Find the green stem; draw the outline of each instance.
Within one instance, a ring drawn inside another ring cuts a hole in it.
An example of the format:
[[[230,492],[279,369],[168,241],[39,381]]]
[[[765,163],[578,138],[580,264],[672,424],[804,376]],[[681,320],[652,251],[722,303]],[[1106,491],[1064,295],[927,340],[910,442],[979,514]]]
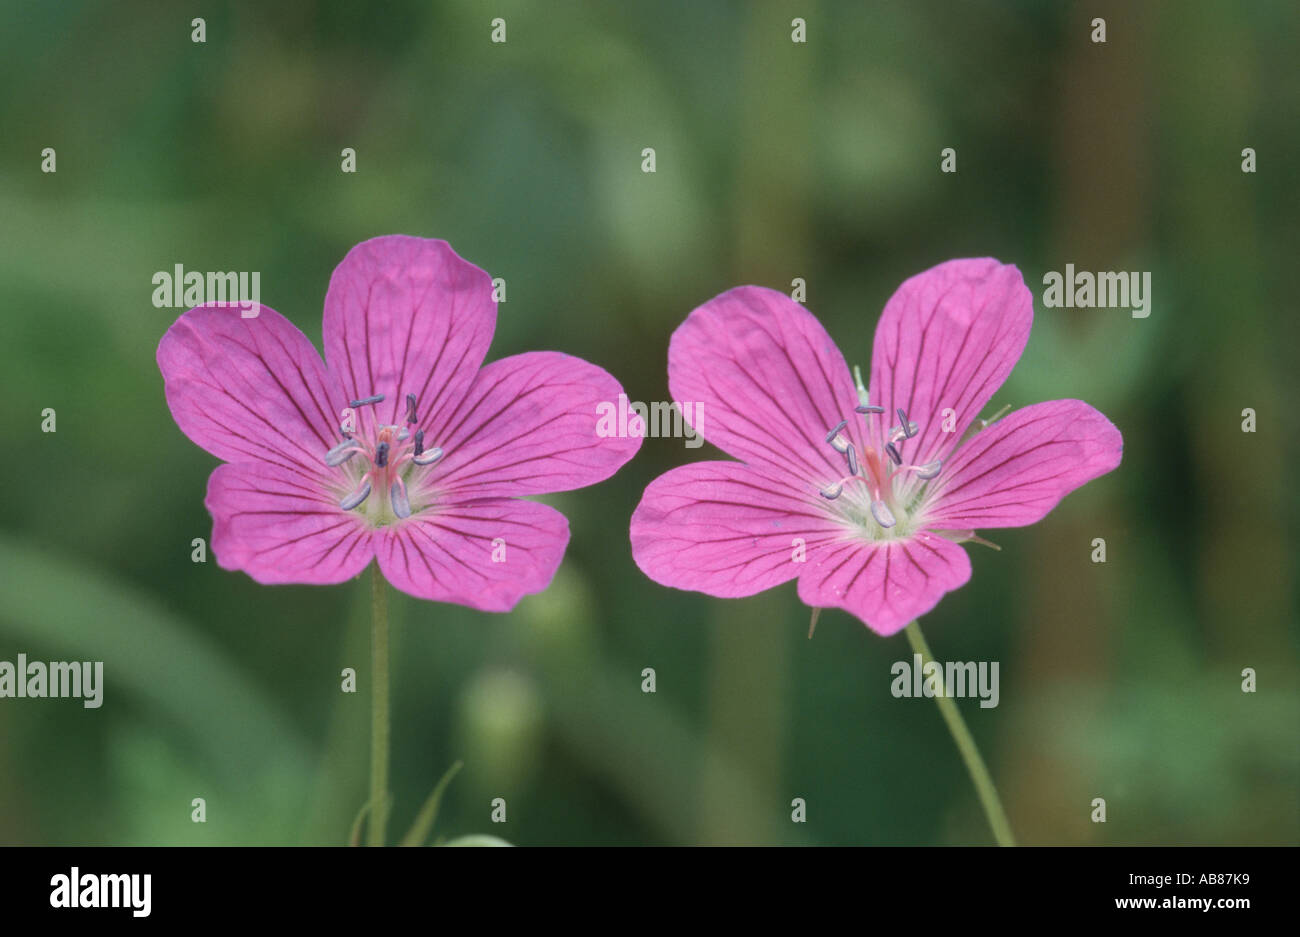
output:
[[[388,779],[390,732],[389,693],[389,629],[386,584],[377,562],[371,564],[372,618],[372,714],[370,789],[370,818],[367,831],[367,844],[371,846],[384,846],[386,825],[388,817]]]
[[[939,675],[939,692],[936,698],[940,710],[967,767],[996,840],[1000,846],[1015,846],[1015,841],[994,784],[983,759],[955,703],[946,695],[941,671]],[[907,625],[906,632],[914,652],[921,656],[923,664],[934,659],[920,629],[919,620]]]

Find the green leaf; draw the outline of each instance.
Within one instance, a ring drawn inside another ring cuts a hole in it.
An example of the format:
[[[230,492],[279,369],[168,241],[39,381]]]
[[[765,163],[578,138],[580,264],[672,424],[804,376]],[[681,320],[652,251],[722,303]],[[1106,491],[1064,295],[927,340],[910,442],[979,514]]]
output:
[[[450,782],[463,766],[463,762],[457,760],[442,777],[420,810],[412,827],[398,845],[405,847],[423,845],[428,839],[436,819],[443,793]]]

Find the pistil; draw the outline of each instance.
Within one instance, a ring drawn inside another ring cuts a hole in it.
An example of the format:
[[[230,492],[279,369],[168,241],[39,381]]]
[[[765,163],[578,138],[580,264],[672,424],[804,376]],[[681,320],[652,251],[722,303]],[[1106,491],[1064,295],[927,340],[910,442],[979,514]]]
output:
[[[380,424],[377,428],[373,444],[341,428],[343,439],[325,454],[324,463],[331,468],[342,467],[360,453],[371,464],[361,472],[353,489],[339,501],[340,507],[349,511],[361,507],[376,488],[384,494],[393,514],[399,520],[409,518],[413,513],[406,479],[402,470],[409,463],[423,467],[431,466],[443,457],[444,451],[439,447],[425,449],[425,433],[423,429],[412,430],[418,419],[417,396],[409,392],[406,396],[405,426]],[[355,408],[382,403],[386,395],[375,394],[348,402]],[[378,520],[385,513],[381,505],[378,515],[371,514]]]

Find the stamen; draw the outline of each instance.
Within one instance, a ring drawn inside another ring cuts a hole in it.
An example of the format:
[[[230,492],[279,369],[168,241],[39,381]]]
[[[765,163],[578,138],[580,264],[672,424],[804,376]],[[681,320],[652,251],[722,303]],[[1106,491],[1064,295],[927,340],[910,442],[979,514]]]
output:
[[[841,435],[837,435],[834,439],[830,440],[830,444],[838,453],[842,454],[846,453],[851,444]]]
[[[417,430],[414,436],[414,455],[418,456],[422,454],[424,447],[424,430]]]
[[[340,465],[347,461],[360,450],[354,440],[346,439],[329,450],[325,455],[324,460],[326,465],[333,467]]]
[[[383,402],[385,398],[385,394],[375,394],[369,397],[349,401],[349,407],[356,408],[363,406]]]
[[[893,462],[897,466],[902,464],[901,454],[893,442],[886,444],[885,449],[888,455]]]
[[[870,508],[873,517],[880,526],[887,529],[894,527],[897,522],[886,504],[882,501],[877,500],[871,503]]]
[[[825,489],[819,491],[822,497],[828,500],[834,500],[839,497],[843,490],[843,485],[840,483],[835,483]]]
[[[919,431],[919,425],[915,422],[908,422],[907,427],[897,426],[893,427],[890,432],[890,441],[896,443],[914,437]]]
[[[410,517],[411,509],[404,483],[398,477],[390,487],[390,499],[394,513],[399,518],[404,519]]]
[[[412,393],[406,394],[407,408],[406,422],[411,425],[419,421],[416,414],[417,398],[416,394]]]
[[[848,444],[845,453],[848,463],[849,471],[851,475],[859,475],[855,448],[852,444]]]
[[[825,439],[826,442],[833,444],[833,441],[848,424],[848,420],[843,420],[830,431],[829,431]]]
[[[413,456],[412,461],[418,465],[425,466],[433,464],[442,458],[444,454],[443,448],[435,447],[426,452]]]
[[[399,441],[404,441],[410,437],[409,429],[403,427],[398,433],[395,438]]]
[[[942,460],[936,460],[924,465],[918,466],[911,466],[911,468],[919,478],[927,480],[934,478],[939,472],[942,466]]]
[[[863,414],[883,414],[885,411],[883,407],[871,405],[860,405],[854,408],[856,413]]]
[[[371,484],[369,477],[365,477],[358,488],[340,501],[340,507],[344,510],[351,510],[359,506],[367,499],[371,492]]]
[[[910,438],[916,434],[918,430],[916,424],[909,422],[904,408],[896,408],[896,412],[898,416],[906,438]]]
[[[381,442],[378,446],[376,452],[375,464],[379,467],[386,467],[388,463],[389,445],[387,442]]]

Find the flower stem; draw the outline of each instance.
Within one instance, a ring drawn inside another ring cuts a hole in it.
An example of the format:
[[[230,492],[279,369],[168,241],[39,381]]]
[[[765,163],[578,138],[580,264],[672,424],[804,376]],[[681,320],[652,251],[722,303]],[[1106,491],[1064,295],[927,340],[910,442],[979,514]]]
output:
[[[967,767],[996,840],[1000,846],[1015,846],[1015,841],[995,787],[984,761],[955,703],[944,691],[941,671],[938,677],[941,688],[935,700]],[[907,626],[906,632],[914,652],[921,656],[923,664],[934,659],[916,620]]]
[[[390,734],[389,691],[389,629],[386,584],[377,562],[371,564],[372,620],[372,712],[370,790],[370,818],[367,828],[367,844],[371,846],[384,846],[388,809],[388,779]]]

